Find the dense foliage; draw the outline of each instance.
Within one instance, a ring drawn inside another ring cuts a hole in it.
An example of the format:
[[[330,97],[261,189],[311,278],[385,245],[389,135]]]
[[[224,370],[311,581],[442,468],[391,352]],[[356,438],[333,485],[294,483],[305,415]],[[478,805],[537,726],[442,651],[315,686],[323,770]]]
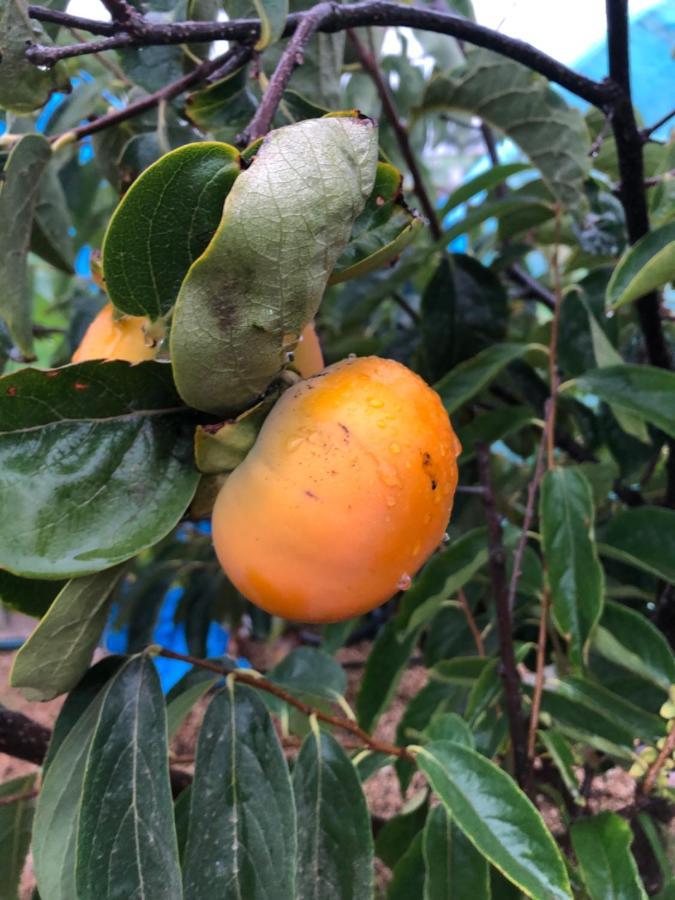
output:
[[[666,288],[675,276],[674,142],[656,139],[631,106],[624,0],[608,0],[609,80],[595,83],[521,43],[474,25],[470,2],[449,3],[450,11],[380,2],[317,6],[268,0],[226,3],[227,23],[218,3],[108,0],[112,21],[98,24],[17,0],[0,0],[0,165],[0,602],[41,620],[16,657],[10,681],[34,702],[67,695],[52,734],[0,704],[0,751],[41,765],[41,772],[0,785],[0,899],[13,898],[30,847],[41,900],[256,898],[365,900],[381,890],[390,899],[673,897],[673,755],[675,744],[675,330]],[[292,352],[279,363],[278,344],[315,316],[327,362],[369,353],[402,361],[435,386],[462,442],[459,486],[446,539],[407,588],[373,614],[319,628],[284,622],[252,606],[224,577],[207,528],[216,491],[246,455],[292,367]],[[110,299],[123,314],[149,317],[157,360],[68,363],[87,326]],[[286,636],[291,651],[262,677],[227,655],[211,657],[214,622],[253,645]],[[166,694],[155,665],[182,655],[157,641],[157,619],[174,589],[176,618],[190,666]],[[361,785],[392,765],[407,803],[386,823],[370,814]],[[194,706],[209,698],[193,766],[172,768],[169,744]],[[389,741],[377,727],[411,666],[425,674]],[[355,695],[348,692],[341,647],[371,640]],[[624,771],[634,794],[620,809],[599,803],[594,789]],[[111,617],[125,653],[90,662]],[[350,134],[363,120],[354,110],[379,121],[378,145]],[[242,218],[222,214],[228,197],[237,195]],[[357,154],[362,167],[350,182],[343,161]],[[375,856],[394,874],[375,886]],[[580,112],[559,86],[592,104]],[[307,234],[330,235],[318,253]],[[225,317],[217,304],[234,297]]]

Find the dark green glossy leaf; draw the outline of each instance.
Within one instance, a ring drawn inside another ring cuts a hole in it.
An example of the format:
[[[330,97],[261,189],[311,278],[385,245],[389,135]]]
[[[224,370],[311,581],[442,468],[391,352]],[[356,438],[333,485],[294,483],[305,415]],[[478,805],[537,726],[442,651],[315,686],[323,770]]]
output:
[[[423,851],[425,863],[425,877],[424,900],[490,900],[491,895],[488,862],[457,826],[448,813],[445,806],[439,804],[430,810],[423,836]]]
[[[471,688],[486,670],[492,668],[495,661],[487,658],[474,656],[456,657],[438,662],[430,671],[430,678],[465,687]]]
[[[618,409],[635,415],[654,425],[675,439],[675,404],[671,401],[675,393],[675,373],[667,370],[646,365],[631,365],[625,364],[605,367],[588,372],[571,382],[577,389],[595,395]]]
[[[435,386],[449,414],[453,413],[487,386],[508,364],[521,357],[531,348],[524,344],[501,343],[481,351],[474,357],[460,364],[440,380]]]
[[[611,307],[616,308],[633,301],[675,279],[675,222],[670,222],[653,230],[627,249],[619,261],[607,286],[607,302]]]
[[[639,707],[616,694],[602,685],[581,677],[567,676],[558,682],[555,689],[558,694],[579,702],[600,713],[608,716],[625,728],[631,731],[635,739],[648,742],[654,742],[666,734],[665,720]]]
[[[476,528],[444,546],[427,564],[404,595],[395,621],[398,628],[406,631],[413,630],[436,614],[442,602],[452,597],[455,592],[461,588],[487,563],[488,553],[485,528]]]
[[[36,775],[32,774],[17,777],[0,784],[0,871],[2,875],[0,882],[0,900],[17,900],[20,878],[29,848],[35,804],[35,799],[29,795],[35,785]],[[17,798],[12,802],[8,802],[9,798]]]
[[[250,407],[288,362],[287,356],[305,325],[314,317],[333,266],[348,241],[353,223],[371,192],[376,167],[377,137],[375,125],[370,119],[340,117],[309,120],[271,132],[256,155],[254,164],[239,176],[227,198],[220,224],[207,250],[194,264],[182,285],[174,313],[171,334],[171,355],[178,391],[188,404],[208,412],[229,413]],[[316,160],[321,159],[321,178],[316,175]]]
[[[436,742],[418,750],[416,760],[453,820],[476,848],[511,880],[532,897],[569,900],[571,893],[566,870],[561,854],[538,811],[510,777],[487,759],[471,749],[449,742]]]
[[[168,899],[181,896],[180,874],[169,777],[165,705],[158,676],[150,659],[144,655],[131,659],[113,678],[104,693],[87,760],[82,787],[81,804],[77,832],[77,855],[76,870],[77,896],[85,900],[136,896]],[[49,774],[54,773],[56,759]]]
[[[293,770],[293,787],[297,811],[298,839],[297,883],[295,897],[299,900],[365,900],[373,895],[373,846],[369,815],[359,779],[349,758],[334,738],[314,727],[303,743]]]
[[[51,581],[21,578],[6,571],[0,569],[0,604],[32,617],[39,618],[45,614],[55,597],[64,586],[65,581]]]
[[[366,663],[356,703],[356,707],[359,724],[367,731],[371,731],[380,716],[391,700],[418,637],[418,629],[412,629],[405,633],[400,630],[395,620],[390,620],[379,632]]]
[[[86,707],[60,743],[42,783],[36,811],[32,842],[35,875],[41,895],[52,900],[72,900],[79,895],[76,888],[75,876],[77,831],[81,805],[86,762],[101,706],[100,697]]]
[[[409,900],[414,897],[419,899],[423,896],[425,876],[423,849],[423,836],[420,831],[415,837],[405,853],[398,862],[393,872],[393,876],[386,894],[387,900]]]
[[[0,192],[0,315],[6,323],[10,336],[23,354],[30,358],[33,348],[32,323],[32,303],[28,281],[27,262],[35,208],[39,192],[40,180],[51,157],[51,148],[44,135],[28,134],[21,138],[12,150],[5,164]],[[8,1],[5,8],[14,8],[14,0]]]
[[[427,789],[421,789],[410,800],[405,803],[400,813],[387,820],[379,831],[375,841],[375,854],[384,864],[393,869],[404,854],[415,837],[424,826],[427,817],[428,807],[427,801],[428,793]]]
[[[433,716],[429,724],[424,731],[425,737],[430,741],[452,741],[474,749],[475,742],[470,727],[464,719],[456,713],[444,712]]]
[[[508,163],[510,164],[497,165],[478,175],[463,184],[451,193],[441,211],[446,216],[449,212],[483,191],[489,191],[502,184],[511,175],[527,170],[531,167],[526,163]]]
[[[184,278],[192,262],[203,253],[217,228],[222,214],[224,201],[241,169],[239,153],[230,145],[213,142],[198,142],[181,147],[167,154],[147,169],[133,184],[120,203],[108,226],[103,246],[103,269],[107,292],[114,305],[128,314],[149,316],[153,319],[166,314],[173,306]]]
[[[641,882],[635,861],[630,850],[633,837],[629,823],[615,813],[604,812],[595,816],[578,820],[571,827],[572,844],[590,900],[646,900],[647,895]]]
[[[13,510],[0,529],[0,564],[20,575],[55,578],[91,574],[125,560],[164,537],[174,526],[192,499],[199,475],[192,463],[192,421],[175,393],[169,365],[152,361],[133,366],[123,362],[89,362],[46,372],[28,369],[0,378],[0,497],[3,508]]]
[[[594,509],[591,489],[585,476],[575,468],[557,468],[546,473],[541,485],[540,508],[542,543],[553,604],[552,609],[557,629],[569,640],[571,657],[577,666],[581,666],[587,652],[588,641],[601,614],[604,597],[604,579],[593,540]]]
[[[633,610],[613,602],[607,602],[600,623],[593,640],[593,647],[600,654],[614,663],[652,682],[668,692],[675,681],[675,656],[664,635],[641,614]]]
[[[21,690],[28,700],[49,700],[72,689],[86,672],[106,622],[113,592],[125,569],[122,565],[92,575],[69,581],[54,600],[47,613],[16,655],[10,675],[10,685]]]
[[[590,139],[584,120],[578,111],[568,106],[546,81],[526,67],[487,50],[481,49],[468,52],[466,63],[449,73],[437,75],[428,85],[422,103],[424,110],[461,109],[476,115],[505,132],[523,151],[540,171],[547,184],[562,204],[574,210],[584,205],[583,180],[589,168]]]
[[[309,699],[314,698],[333,700],[345,696],[347,685],[346,673],[338,662],[323,651],[309,647],[300,647],[292,651],[267,673],[268,678],[294,694],[299,694]]]
[[[69,82],[62,63],[50,68],[36,66],[25,57],[26,48],[33,43],[50,44],[50,39],[36,20],[29,18],[27,3],[23,0],[5,0],[0,7],[0,108],[22,115],[42,107],[54,91],[69,91]]]
[[[634,735],[630,728],[617,721],[611,714],[599,711],[597,706],[592,706],[582,697],[569,698],[563,693],[559,693],[554,682],[550,687],[545,687],[542,695],[541,710],[557,727],[560,731],[574,740],[584,742],[620,760],[632,760],[634,752]]]
[[[560,732],[550,729],[539,732],[539,737],[557,769],[565,785],[575,799],[582,805],[586,802],[580,795],[578,780],[575,771],[576,762],[569,742]]]
[[[611,519],[603,531],[600,549],[602,553],[654,574],[670,582],[675,584],[675,511],[663,507],[642,506],[623,510]]]
[[[191,791],[190,823],[183,867],[183,883],[186,900],[209,900],[215,896],[228,900],[260,900],[274,896],[295,897],[296,820],[288,768],[271,720],[264,704],[255,691],[228,681],[227,686],[216,694],[208,707],[198,742],[195,776]]]

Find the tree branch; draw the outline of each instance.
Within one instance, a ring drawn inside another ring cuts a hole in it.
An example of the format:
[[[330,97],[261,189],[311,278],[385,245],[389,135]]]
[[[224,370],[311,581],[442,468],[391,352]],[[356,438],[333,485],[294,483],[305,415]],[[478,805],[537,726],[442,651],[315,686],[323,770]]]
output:
[[[635,120],[632,101],[628,35],[628,15],[627,0],[605,0],[608,31],[608,49],[610,78],[620,87],[621,93],[613,103],[612,126],[616,145],[621,183],[620,198],[624,211],[629,241],[632,246],[648,233],[650,228],[644,181],[643,138]],[[654,290],[636,301],[635,305],[649,360],[652,365],[666,369],[672,369],[672,359],[662,326],[658,294]],[[675,440],[668,441],[669,456],[666,504],[675,507]]]
[[[673,109],[648,128],[642,130],[641,135],[644,142],[648,141],[652,134],[662,126],[668,122],[671,118],[675,117],[675,109]]]
[[[657,778],[667,759],[675,753],[675,725],[666,737],[664,744],[655,760],[650,767],[641,786],[640,794],[644,795],[648,795],[653,789]]]
[[[385,80],[375,57],[363,44],[354,30],[350,29],[346,32],[363,68],[371,78],[381,101],[384,112],[394,132],[400,149],[413,179],[414,188],[430,227],[433,238],[437,241],[442,239],[443,233],[436,210],[428,194],[414,154],[411,147],[407,130],[400,118],[388,85]]]
[[[356,722],[346,718],[325,713],[300,700],[274,683],[259,675],[254,675],[242,670],[227,671],[225,667],[209,661],[186,655],[155,645],[154,650],[160,656],[185,662],[223,676],[233,677],[235,681],[270,694],[274,696],[308,716],[314,715],[317,719],[356,736],[366,746],[374,751],[412,761],[413,757],[406,749],[387,742],[377,740],[359,726]]]
[[[304,51],[308,42],[322,23],[332,13],[332,3],[322,2],[308,10],[304,15],[281,56],[257,110],[248,127],[237,141],[243,147],[267,133],[280,103],[285,89],[295,68],[302,64]]]
[[[53,138],[54,143],[80,140],[85,137],[103,130],[135,116],[165,101],[171,100],[216,72],[223,76],[238,69],[250,59],[252,52],[251,47],[236,46],[220,56],[206,61],[181,78],[121,109],[111,112],[75,128],[63,135]]]
[[[328,33],[368,26],[405,26],[448,35],[494,51],[523,64],[589,102],[603,108],[611,104],[616,94],[616,87],[608,82],[597,82],[578,73],[524,41],[500,33],[458,16],[429,9],[402,5],[384,0],[373,0],[369,2],[349,4],[332,4],[332,11],[322,22],[317,30]],[[144,22],[143,27],[133,34],[125,33],[116,36],[117,46],[193,43],[222,39],[248,42],[257,39],[260,29],[259,19],[240,19],[223,22],[201,22],[191,21],[163,24]],[[99,50],[84,51],[80,45],[74,53],[67,47],[49,47],[35,45],[27,50],[27,57],[37,64],[52,65],[59,59]],[[103,31],[101,23],[60,14],[58,23],[90,30],[94,33],[115,35],[115,27]],[[30,6],[29,16],[41,21],[57,21],[54,12],[39,6]],[[304,12],[289,15],[283,37],[288,37],[297,29],[308,13]]]
[[[515,778],[522,789],[527,789],[529,782],[529,767],[521,698],[521,688],[514,652],[512,632],[512,620],[508,602],[505,565],[506,558],[502,540],[500,520],[491,479],[489,447],[484,444],[477,444],[475,449],[481,483],[485,489],[483,499],[488,529],[489,563],[496,608],[502,678],[513,753]]]

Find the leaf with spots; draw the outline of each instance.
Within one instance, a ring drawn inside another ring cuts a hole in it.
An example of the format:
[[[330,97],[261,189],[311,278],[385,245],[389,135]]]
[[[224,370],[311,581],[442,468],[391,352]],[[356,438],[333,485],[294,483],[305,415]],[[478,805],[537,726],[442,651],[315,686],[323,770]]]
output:
[[[273,131],[266,138],[248,169],[238,177],[226,200],[220,225],[206,251],[192,266],[180,290],[174,313],[171,335],[171,355],[178,392],[189,405],[217,414],[238,412],[253,404],[282,370],[304,326],[315,316],[330,274],[373,187],[377,161],[377,131],[372,119],[345,116],[308,120]]]
[[[293,769],[293,786],[297,810],[298,834],[297,900],[365,900],[373,895],[373,842],[369,815],[359,778],[351,760],[333,737],[315,727],[305,739]]]
[[[140,900],[171,900],[181,897],[181,882],[169,776],[166,713],[160,682],[153,663],[146,655],[132,658],[112,679],[102,699],[85,766],[78,823],[76,871],[77,896],[83,900],[109,900],[134,897]]]
[[[219,223],[225,199],[241,170],[240,154],[230,145],[214,142],[198,142],[181,147],[163,156],[136,179],[118,206],[110,222],[103,242],[103,272],[109,297],[116,307],[127,314],[156,318],[170,312],[189,267],[205,250]]]
[[[88,362],[45,372],[29,368],[0,378],[0,508],[13,511],[0,523],[0,566],[24,577],[62,578],[93,574],[130,558],[163,538],[176,524],[191,501],[199,476],[192,459],[193,421],[174,390],[169,364],[152,361],[133,366],[119,362]]]
[[[265,900],[274,897],[295,897],[295,863],[296,849],[295,812],[288,768],[271,719],[264,704],[255,691],[228,681],[227,686],[215,695],[207,710],[199,737],[183,868],[183,887],[186,900],[211,900],[214,896],[226,900]]]
[[[552,89],[546,80],[523,65],[484,49],[468,51],[466,61],[461,67],[432,77],[421,103],[423,111],[461,110],[474,114],[507,134],[520,148],[540,171],[545,182],[562,205],[574,212],[585,207],[583,182],[589,169],[590,135],[581,113],[568,105],[560,95]]]

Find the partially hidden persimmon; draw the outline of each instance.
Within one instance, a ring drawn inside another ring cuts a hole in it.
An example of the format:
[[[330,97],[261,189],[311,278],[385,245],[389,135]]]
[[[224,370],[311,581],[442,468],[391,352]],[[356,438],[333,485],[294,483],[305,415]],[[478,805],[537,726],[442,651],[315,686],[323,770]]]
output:
[[[323,370],[325,364],[321,347],[314,323],[310,322],[305,327],[293,352],[293,366],[304,379],[317,374]]]
[[[126,315],[115,318],[113,305],[109,302],[101,310],[89,326],[72,357],[72,362],[77,363],[89,360],[124,360],[133,363],[154,359],[158,351],[158,345],[147,337],[146,330],[149,321],[144,317]]]
[[[458,477],[456,458],[461,448],[439,396],[416,374],[395,361],[369,357],[342,361],[286,390],[267,418],[252,450],[226,481],[217,498],[212,521],[213,542],[223,570],[246,598],[269,612],[287,619],[318,623],[342,620],[367,612],[409,586],[414,575],[442,541],[449,518]]]

